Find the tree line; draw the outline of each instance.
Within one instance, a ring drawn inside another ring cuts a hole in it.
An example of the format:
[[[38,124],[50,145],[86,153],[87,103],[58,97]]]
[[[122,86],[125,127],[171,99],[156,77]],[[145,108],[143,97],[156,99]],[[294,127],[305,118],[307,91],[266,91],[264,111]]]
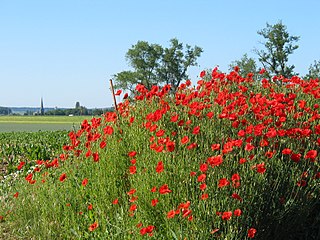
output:
[[[145,41],[139,41],[128,50],[125,57],[132,69],[120,72],[114,75],[115,85],[115,89],[120,89],[127,90],[133,93],[137,84],[143,84],[149,91],[153,85],[162,86],[166,84],[170,84],[172,93],[176,91],[180,83],[188,79],[187,71],[189,67],[197,65],[197,60],[203,51],[201,47],[196,46],[184,45],[175,38],[170,40],[170,47],[163,47],[158,44],[151,44]],[[229,64],[229,69],[233,70],[236,65],[240,68],[239,74],[245,78],[251,72],[257,77],[261,69],[265,69],[265,77],[271,78],[274,76],[281,76],[288,78],[299,74],[294,71],[295,66],[288,63],[290,57],[299,46],[297,43],[301,37],[290,35],[285,25],[280,21],[274,25],[267,23],[265,28],[256,32],[262,39],[262,49],[255,48],[253,51],[258,59],[250,58],[246,52],[241,59],[233,61]],[[314,78],[320,78],[320,60],[316,61],[311,64],[307,75],[302,77],[307,79]],[[260,67],[257,66],[260,62]]]
[[[12,110],[10,108],[6,107],[1,107],[0,105],[0,115],[8,115],[12,113]]]

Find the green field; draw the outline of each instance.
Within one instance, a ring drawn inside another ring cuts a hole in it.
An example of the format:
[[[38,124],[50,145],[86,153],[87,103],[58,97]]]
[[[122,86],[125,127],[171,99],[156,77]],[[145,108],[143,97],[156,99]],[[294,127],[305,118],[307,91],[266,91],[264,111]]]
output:
[[[71,130],[74,128],[78,128],[80,123],[85,119],[91,119],[91,116],[0,116],[0,132],[18,132],[22,131],[31,132],[44,131],[67,130]]]

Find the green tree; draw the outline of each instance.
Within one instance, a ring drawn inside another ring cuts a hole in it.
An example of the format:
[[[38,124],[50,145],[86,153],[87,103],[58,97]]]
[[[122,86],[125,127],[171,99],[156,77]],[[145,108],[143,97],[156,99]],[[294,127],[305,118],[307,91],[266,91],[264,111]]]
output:
[[[128,90],[132,92],[137,84],[143,84],[149,91],[153,85],[171,84],[172,90],[175,91],[180,82],[187,79],[187,69],[191,66],[196,65],[196,59],[202,54],[202,49],[196,46],[192,48],[193,47],[186,45],[186,50],[183,52],[183,44],[174,38],[170,40],[170,48],[164,48],[157,44],[150,44],[145,41],[138,41],[137,44],[132,46],[126,54],[126,59],[133,70],[131,71],[123,71],[114,75],[115,84],[114,88],[119,89]]]
[[[294,43],[299,40],[300,36],[292,36],[288,33],[287,28],[280,20],[277,24],[271,25],[267,23],[265,28],[257,32],[260,35],[265,39],[265,42],[262,42],[266,50],[259,50],[255,49],[254,52],[259,56],[259,61],[267,71],[268,78],[274,75],[281,75],[288,78],[296,74],[293,70],[295,66],[293,65],[288,65],[288,59],[289,55],[293,53],[299,46]]]
[[[152,85],[157,84],[157,70],[160,64],[160,60],[163,53],[163,49],[160,45],[156,44],[150,44],[145,41],[138,41],[136,45],[133,45],[131,49],[130,48],[126,54],[126,59],[131,67],[135,70],[133,71],[124,71],[114,75],[115,83],[115,89],[126,89],[132,91],[134,91],[135,86],[139,83],[139,84],[143,84],[146,88],[151,89]]]
[[[316,79],[316,78],[320,79],[320,60],[316,61],[315,59],[314,63],[309,66],[309,71],[307,75],[306,74],[305,78],[309,79],[313,78],[311,79]]]
[[[185,45],[186,50],[183,53],[183,44],[179,42],[176,38],[170,40],[170,47],[164,49],[163,54],[161,60],[161,64],[158,70],[159,83],[163,82],[171,85],[171,89],[174,93],[176,91],[181,82],[188,79],[187,71],[190,66],[194,66],[198,63],[196,61],[203,51],[200,47],[196,46],[192,48],[189,44]]]
[[[258,73],[256,61],[252,58],[248,57],[247,53],[246,55],[245,53],[240,60],[236,60],[232,62],[229,66],[229,70],[232,71],[236,65],[237,66],[240,68],[239,73],[242,77],[248,77],[246,76],[250,73],[252,73],[256,75]]]
[[[6,107],[1,107],[0,105],[0,115],[8,115],[12,113],[12,110],[11,109]]]

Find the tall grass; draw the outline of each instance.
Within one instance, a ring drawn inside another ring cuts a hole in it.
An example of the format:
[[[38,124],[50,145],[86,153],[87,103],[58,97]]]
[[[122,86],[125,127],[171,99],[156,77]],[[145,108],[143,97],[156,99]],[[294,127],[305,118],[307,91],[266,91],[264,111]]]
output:
[[[0,214],[12,226],[12,234],[18,237],[40,239],[231,239],[319,239],[319,147],[320,143],[319,104],[320,93],[319,80],[305,81],[297,77],[281,80],[285,83],[280,86],[264,79],[261,84],[253,82],[251,78],[243,78],[234,71],[226,75],[215,70],[199,81],[197,86],[191,87],[189,81],[182,84],[175,95],[171,95],[169,85],[162,88],[154,87],[150,92],[138,84],[134,102],[126,100],[118,105],[119,113],[107,113],[102,117],[83,122],[79,131],[69,133],[70,143],[64,146],[64,152],[50,161],[37,161],[37,171],[27,172],[11,191],[8,201]]]

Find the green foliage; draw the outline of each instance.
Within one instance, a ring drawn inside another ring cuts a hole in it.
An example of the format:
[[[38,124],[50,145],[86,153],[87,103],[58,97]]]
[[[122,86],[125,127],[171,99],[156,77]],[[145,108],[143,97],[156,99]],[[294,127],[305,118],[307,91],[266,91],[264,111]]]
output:
[[[125,57],[134,71],[123,71],[114,75],[115,83],[115,88],[118,89],[128,90],[134,92],[136,84],[143,84],[149,91],[153,85],[159,86],[165,84],[171,84],[171,88],[172,92],[175,92],[180,83],[188,78],[187,72],[188,68],[197,64],[196,61],[203,51],[199,46],[191,47],[190,45],[186,45],[184,50],[183,44],[174,38],[170,40],[170,48],[164,48],[157,44],[150,44],[145,41],[139,41],[129,49]]]
[[[255,52],[258,56],[260,62],[267,71],[268,77],[281,75],[286,78],[289,78],[295,74],[293,70],[295,66],[293,65],[288,65],[288,61],[289,57],[299,46],[295,44],[299,39],[300,37],[296,36],[292,36],[288,33],[287,28],[280,20],[277,24],[271,25],[267,23],[265,28],[257,32],[261,36],[264,38],[265,42],[261,42],[265,48],[265,50],[261,50],[255,49]]]
[[[0,115],[8,115],[12,113],[12,110],[11,109],[6,107],[1,107],[0,105]]]
[[[258,73],[256,61],[252,58],[251,57],[249,58],[247,54],[244,54],[240,60],[236,60],[232,62],[229,66],[229,70],[231,71],[237,66],[240,68],[239,73],[242,77],[247,77],[249,73],[253,73],[255,75]]]
[[[80,106],[76,108],[64,109],[56,109],[45,112],[45,115],[52,116],[66,116],[70,115],[79,116],[85,116],[100,115],[104,113],[106,111],[113,111],[113,109],[112,108],[104,109],[99,109],[97,108],[93,109],[89,109],[83,106]]]
[[[0,133],[0,166],[2,166],[2,171],[0,174],[0,178],[16,171],[18,166],[20,162],[25,162],[27,166],[36,165],[34,161],[40,159],[47,160],[52,158],[60,153],[64,144],[68,141],[67,131],[52,131],[48,132],[16,132]]]
[[[318,78],[319,80],[320,76],[320,60],[316,61],[316,59],[313,64],[310,65],[308,74],[305,77],[305,78],[310,79],[314,79]]]

